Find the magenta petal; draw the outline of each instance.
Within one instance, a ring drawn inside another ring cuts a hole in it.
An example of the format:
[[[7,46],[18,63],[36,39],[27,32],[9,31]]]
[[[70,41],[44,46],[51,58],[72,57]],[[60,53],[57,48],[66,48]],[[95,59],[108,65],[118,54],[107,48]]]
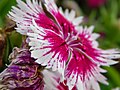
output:
[[[75,75],[76,74],[81,76],[81,80],[84,82],[86,77],[90,78],[88,77],[90,76],[86,76],[89,75],[86,73],[91,73],[92,76],[92,71],[96,66],[96,64],[95,64],[85,56],[80,53],[79,51],[75,50],[73,54],[69,63],[68,64],[66,71],[67,73],[66,74],[67,78],[68,76],[69,78],[73,71]]]
[[[38,25],[43,28],[48,29],[50,29],[58,33],[58,27],[57,26],[52,19],[48,18],[45,14],[39,14],[39,18],[34,21],[38,24],[36,25]]]
[[[32,46],[31,49],[32,57],[36,58],[38,63],[45,66],[54,68],[54,70],[59,70],[60,72],[62,68],[62,72],[64,72],[65,64],[68,58],[68,47],[65,42],[63,38],[62,39],[62,35],[60,35],[53,31],[49,29],[37,28],[34,26],[31,27],[35,29],[32,29],[37,32],[37,35],[33,36],[33,35],[35,33],[28,33],[29,36],[31,36],[33,37],[30,37],[30,42],[31,40],[30,45]],[[41,41],[39,42],[35,42],[36,40]],[[38,44],[38,47],[35,46]],[[44,33],[43,31],[44,29]],[[40,54],[37,54],[38,53]]]
[[[68,84],[66,85],[70,85],[69,83],[73,83],[71,85],[73,85],[72,87],[74,87],[75,83],[76,85],[78,81],[78,77],[80,77],[80,79],[83,83],[87,80],[90,80],[91,76],[94,76],[93,70],[94,70],[95,67],[96,69],[96,64],[95,64],[85,56],[80,53],[79,51],[75,50],[74,49],[74,53],[71,54],[73,54],[69,63],[68,64],[67,68],[66,66],[65,77],[67,78],[67,82]]]

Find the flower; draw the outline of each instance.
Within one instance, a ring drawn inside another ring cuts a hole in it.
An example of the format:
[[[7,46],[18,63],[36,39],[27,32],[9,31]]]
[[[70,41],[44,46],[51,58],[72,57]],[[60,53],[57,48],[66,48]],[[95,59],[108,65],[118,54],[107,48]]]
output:
[[[17,7],[13,7],[12,12],[9,13],[9,17],[16,21],[17,25],[17,31],[23,34],[28,36],[28,40],[29,46],[31,46],[30,50],[31,52],[31,57],[36,58],[36,62],[47,68],[52,68],[53,71],[58,71],[61,75],[61,79],[59,80],[63,83],[64,79],[66,81],[65,85],[67,85],[69,90],[71,90],[75,87],[79,90],[90,90],[92,89],[96,90],[100,90],[100,88],[98,82],[100,82],[108,85],[108,84],[105,77],[100,73],[102,73],[107,72],[100,67],[102,66],[108,66],[116,63],[118,62],[111,60],[114,59],[120,58],[120,51],[119,51],[115,49],[107,50],[103,50],[99,48],[98,47],[98,43],[96,40],[99,36],[98,34],[94,33],[93,32],[94,26],[86,27],[87,26],[83,27],[84,26],[80,25],[82,21],[82,17],[79,17],[75,18],[75,11],[69,11],[67,8],[64,13],[60,7],[59,10],[53,0],[45,0],[42,3],[35,0],[29,1],[31,0],[26,0],[26,3],[23,2],[19,0],[17,0],[18,4],[18,9]]]
[[[87,3],[89,7],[93,8],[97,8],[101,6],[106,3],[106,0],[87,0]]]
[[[12,53],[10,55],[11,64],[1,73],[0,74],[0,90],[48,90],[49,87],[49,90],[56,90],[58,85],[59,85],[58,78],[59,80],[59,74],[55,72],[53,72],[50,70],[44,70],[39,64],[35,63],[33,57],[32,59],[30,53],[28,49],[24,49],[14,48]]]
[[[27,49],[23,49],[15,48],[14,47],[13,52],[10,56],[10,58],[12,61],[10,65],[0,74],[0,78],[1,80],[0,79],[1,84],[5,85],[1,88],[5,87],[3,88],[7,88],[5,90],[9,89],[10,90],[16,89],[19,90],[43,90],[44,84],[42,77],[42,74],[38,72],[39,65],[36,63],[34,61],[31,57],[30,59],[30,53]]]
[[[62,82],[64,83],[59,83],[58,87],[57,85],[57,90],[68,90],[70,88],[66,85],[66,81]],[[71,89],[74,90],[78,90],[75,86]]]
[[[113,89],[111,90],[120,90],[120,88],[118,87]]]

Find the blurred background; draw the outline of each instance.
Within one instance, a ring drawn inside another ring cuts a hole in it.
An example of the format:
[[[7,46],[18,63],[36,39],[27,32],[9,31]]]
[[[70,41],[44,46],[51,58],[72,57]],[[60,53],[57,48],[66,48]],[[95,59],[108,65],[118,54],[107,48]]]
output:
[[[74,9],[75,10],[77,14],[76,16],[84,16],[84,20],[82,24],[87,26],[94,25],[95,27],[94,33],[95,32],[96,32],[100,34],[100,38],[98,40],[100,45],[99,47],[103,49],[117,48],[120,49],[120,0],[55,0],[58,6],[62,6],[65,10],[67,8],[71,10],[72,9]],[[11,21],[7,16],[7,15],[11,8],[11,6],[16,5],[16,1],[14,0],[0,0],[0,72],[4,70],[7,66],[10,63],[8,59],[9,55],[12,51],[13,47],[20,47],[21,45],[22,39],[25,37],[23,36],[16,32],[14,28],[16,27],[15,22]],[[112,90],[113,88],[120,87],[120,63],[117,64],[111,67],[102,67],[106,69],[107,69],[108,72],[105,74],[104,75],[108,78],[109,86],[106,86],[102,84],[100,84],[101,88],[101,90]],[[120,61],[120,58],[119,60],[116,61]]]

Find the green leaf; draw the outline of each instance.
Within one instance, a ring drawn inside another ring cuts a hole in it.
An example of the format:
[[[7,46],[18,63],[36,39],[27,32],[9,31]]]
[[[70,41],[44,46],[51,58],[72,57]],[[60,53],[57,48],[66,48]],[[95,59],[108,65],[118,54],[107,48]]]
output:
[[[111,67],[106,67],[104,68],[108,71],[107,73],[108,79],[109,77],[112,82],[116,87],[120,87],[120,74],[115,68]]]
[[[1,12],[0,16],[5,17],[5,16],[11,8],[11,6],[15,5],[16,4],[15,0],[2,0],[0,3],[0,14]]]
[[[14,47],[20,47],[22,42],[22,35],[18,33],[15,31],[13,31],[10,36],[9,39],[10,37],[10,42],[12,50]]]
[[[6,39],[6,44],[4,52],[3,61],[4,64],[9,64],[8,58],[11,51],[10,50],[10,46],[11,48],[9,38],[8,36]]]
[[[8,11],[10,11],[11,7],[11,6],[16,5],[16,0],[0,0],[0,27],[4,28],[3,27],[5,22],[5,18],[7,15]]]
[[[0,28],[3,28],[4,26],[4,21],[2,17],[0,17]]]

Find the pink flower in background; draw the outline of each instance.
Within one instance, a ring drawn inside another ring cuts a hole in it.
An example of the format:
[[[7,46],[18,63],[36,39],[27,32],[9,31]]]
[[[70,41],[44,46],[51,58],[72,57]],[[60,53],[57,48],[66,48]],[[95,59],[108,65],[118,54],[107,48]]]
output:
[[[103,5],[104,3],[105,5],[106,0],[87,0],[87,3],[89,7],[93,8],[97,8]]]
[[[88,27],[84,27],[80,24],[82,21],[82,17],[79,17],[75,18],[75,11],[71,10],[70,13],[68,9],[66,9],[64,13],[60,7],[59,10],[53,0],[44,0],[43,6],[44,5],[45,6],[43,10],[41,2],[35,1],[37,0],[32,0],[32,3],[30,0],[26,0],[26,3],[23,2],[19,0],[17,0],[18,5],[17,6],[19,7],[13,7],[12,11],[9,13],[9,17],[15,21],[16,21],[17,25],[17,31],[20,33],[28,36],[28,42],[30,47],[31,55],[35,60],[36,58],[36,62],[47,68],[51,69],[54,71],[58,71],[61,75],[60,81],[63,83],[64,80],[66,80],[66,86],[67,84],[69,90],[72,90],[75,86],[77,90],[89,90],[93,89],[96,90],[100,90],[100,88],[98,82],[105,83],[103,84],[108,84],[105,77],[100,73],[102,73],[107,72],[100,67],[101,66],[107,66],[117,63],[111,59],[113,59],[120,58],[119,51],[115,50],[116,49],[107,50],[103,50],[99,48],[98,47],[98,43],[96,40],[99,36],[98,34],[94,33],[93,32],[94,27],[92,26]]]

